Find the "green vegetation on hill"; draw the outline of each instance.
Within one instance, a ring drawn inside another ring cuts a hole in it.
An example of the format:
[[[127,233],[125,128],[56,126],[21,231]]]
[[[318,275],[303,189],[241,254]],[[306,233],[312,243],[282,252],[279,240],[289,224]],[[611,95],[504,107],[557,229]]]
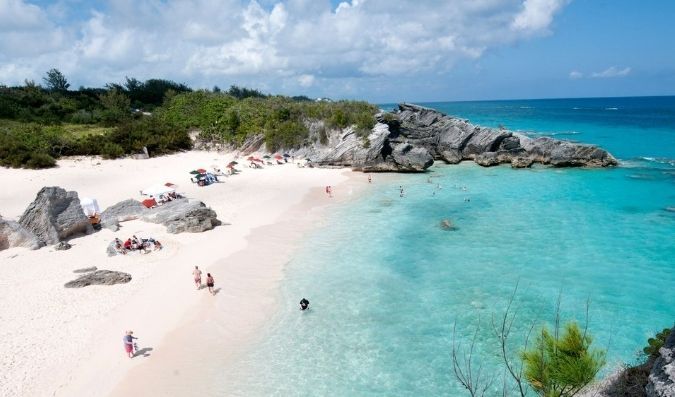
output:
[[[309,132],[306,126],[307,121],[323,121],[328,128],[343,128],[353,125],[363,137],[375,124],[376,106],[363,102],[350,101],[328,102],[315,102],[304,96],[293,97],[271,96],[253,89],[232,86],[226,91],[219,89],[194,91],[185,85],[168,80],[151,79],[144,82],[128,77],[123,84],[112,83],[103,88],[83,88],[68,90],[70,84],[60,71],[52,68],[44,77],[45,88],[29,80],[21,87],[0,86],[0,165],[12,167],[43,168],[54,166],[58,157],[72,155],[101,155],[109,159],[140,152],[146,146],[151,156],[191,149],[192,144],[188,134],[189,129],[200,129],[200,139],[237,145],[252,136],[263,136],[268,148],[274,150],[297,147],[308,142]],[[318,138],[323,142],[326,137],[325,133]]]

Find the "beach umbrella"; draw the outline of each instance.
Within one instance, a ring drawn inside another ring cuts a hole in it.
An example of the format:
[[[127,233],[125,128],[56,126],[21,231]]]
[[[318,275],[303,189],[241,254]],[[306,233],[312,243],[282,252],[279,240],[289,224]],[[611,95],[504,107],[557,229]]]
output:
[[[272,157],[268,155],[264,155],[263,158],[265,159],[269,159]]]
[[[287,153],[286,153],[282,155],[284,156],[283,157],[287,158],[292,156]]]
[[[208,171],[205,169],[202,168],[195,170],[202,174],[204,174]]]
[[[239,163],[235,161],[232,161],[228,164],[231,165],[236,165]]]
[[[281,155],[277,154],[273,157],[278,160],[284,159],[283,158]]]
[[[308,162],[309,162],[313,161],[309,158],[304,159]]]
[[[190,171],[189,173],[195,175],[202,174],[197,170],[192,170],[194,171]]]
[[[258,162],[262,163],[264,162],[263,160],[258,158],[254,158],[253,160],[254,162]]]
[[[247,159],[247,161],[255,161],[255,157],[253,156],[249,156]]]
[[[234,165],[232,164],[228,164],[226,167],[230,169],[234,168]]]
[[[176,189],[178,186],[176,184],[169,182],[168,182],[164,184],[164,186],[174,189]]]

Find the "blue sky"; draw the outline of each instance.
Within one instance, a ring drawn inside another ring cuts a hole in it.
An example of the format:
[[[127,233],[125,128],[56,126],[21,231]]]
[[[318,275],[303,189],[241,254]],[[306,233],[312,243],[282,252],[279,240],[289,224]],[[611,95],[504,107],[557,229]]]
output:
[[[343,2],[331,0],[116,0],[104,1],[60,0],[54,1],[0,0],[0,84],[22,84],[25,78],[38,81],[51,66],[61,69],[74,86],[98,86],[123,80],[125,76],[143,79],[155,77],[172,79],[196,87],[243,85],[269,92],[316,97],[357,98],[376,102],[466,100],[675,94],[675,23],[675,1],[583,0],[398,0],[354,0]]]

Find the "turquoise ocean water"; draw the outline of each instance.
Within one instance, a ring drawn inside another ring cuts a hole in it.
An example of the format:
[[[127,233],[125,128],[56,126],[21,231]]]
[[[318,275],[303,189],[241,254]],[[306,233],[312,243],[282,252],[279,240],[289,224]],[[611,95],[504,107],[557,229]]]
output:
[[[675,322],[675,213],[665,209],[675,206],[675,97],[434,103],[426,105],[489,127],[501,125],[532,135],[547,135],[601,145],[622,161],[621,168],[598,170],[536,168],[516,171],[507,166],[483,168],[467,162],[457,166],[436,165],[425,175],[376,176],[363,195],[332,213],[324,226],[314,231],[288,265],[280,293],[281,307],[270,325],[223,377],[223,391],[244,396],[466,396],[452,374],[451,355],[453,324],[457,324],[457,342],[467,345],[478,321],[481,325],[475,350],[476,361],[489,370],[500,369],[495,334],[489,329],[492,313],[499,315],[517,282],[518,320],[513,333],[513,352],[529,323],[551,321],[556,299],[560,293],[563,319],[585,319],[585,302],[590,299],[589,326],[599,347],[608,347],[609,367],[633,361],[649,335]],[[311,300],[311,311],[299,312],[297,303],[303,296]],[[440,229],[439,222],[449,218],[458,228],[452,232]],[[397,186],[402,185],[407,195],[400,199]]]

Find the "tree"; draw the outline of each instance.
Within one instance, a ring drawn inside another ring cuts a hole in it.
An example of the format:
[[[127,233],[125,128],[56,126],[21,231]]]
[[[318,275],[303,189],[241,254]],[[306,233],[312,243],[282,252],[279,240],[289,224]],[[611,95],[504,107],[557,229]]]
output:
[[[570,397],[575,395],[593,380],[605,362],[605,351],[596,349],[589,349],[593,339],[574,322],[566,323],[563,335],[551,334],[546,327],[543,327],[532,348],[523,352],[521,356],[525,367],[524,375],[530,385],[541,397]]]
[[[53,68],[47,72],[43,79],[45,82],[48,90],[53,91],[67,91],[70,85],[67,81],[66,77],[57,69]]]
[[[129,118],[130,114],[130,99],[121,91],[117,89],[111,89],[100,96],[100,100],[105,110],[103,111],[102,116],[104,123],[108,125],[115,125],[121,121]]]

